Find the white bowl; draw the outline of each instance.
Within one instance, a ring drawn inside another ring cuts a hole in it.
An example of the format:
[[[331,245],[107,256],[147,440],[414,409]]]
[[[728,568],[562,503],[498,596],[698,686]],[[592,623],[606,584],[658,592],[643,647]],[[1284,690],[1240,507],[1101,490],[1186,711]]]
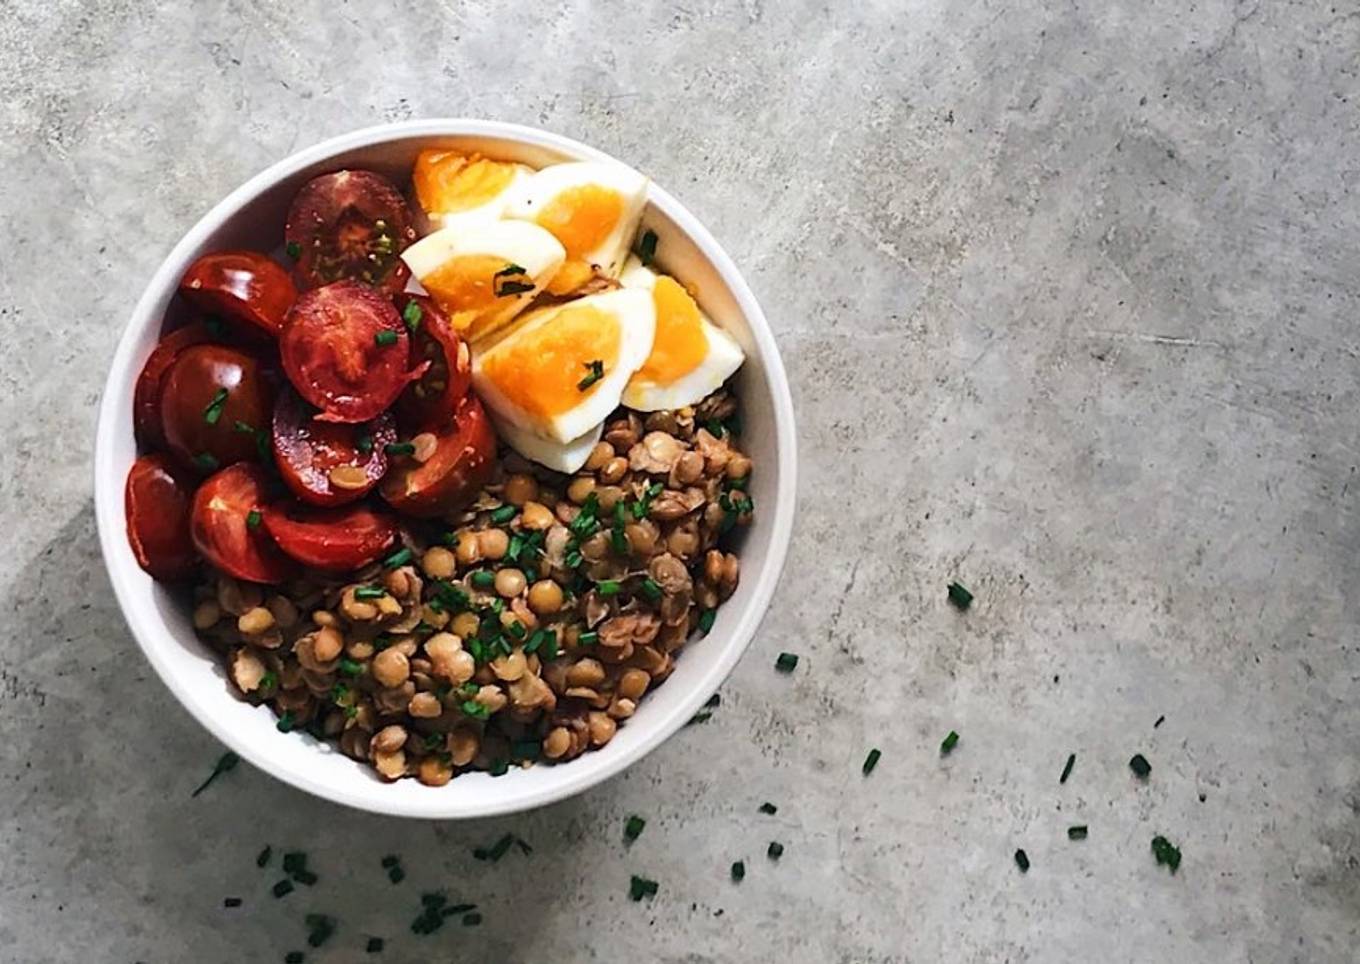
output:
[[[398,123],[364,129],[300,151],[252,178],[213,207],[172,250],[145,290],[117,347],[100,405],[95,448],[95,502],[102,553],[122,611],[143,651],[172,693],[214,736],[256,767],[316,796],[372,812],[422,818],[473,818],[541,806],[582,791],[625,769],[683,726],[728,676],[750,641],[770,601],[784,561],[792,527],[796,487],[794,415],[785,372],[770,329],[750,289],[727,254],[688,210],[656,184],[650,187],[644,223],[659,234],[658,262],[683,281],[696,286],[703,309],[741,343],[748,357],[738,377],[746,447],[755,464],[751,491],[757,511],[740,547],[742,577],[737,592],[719,610],[711,633],[684,646],[672,677],[648,696],[608,745],[565,764],[516,769],[498,778],[471,772],[438,789],[410,780],[383,784],[369,768],[302,733],[278,733],[269,708],[252,706],[233,695],[216,656],[195,637],[184,600],[156,583],[140,569],[126,541],[123,496],[125,478],[136,455],[132,418],[133,385],[160,334],[168,305],[187,266],[202,253],[229,247],[274,248],[281,239],[287,206],[298,187],[313,176],[345,167],[376,169],[405,184],[418,151],[432,146],[458,147],[538,166],[562,160],[613,158],[576,141],[528,127],[496,122],[455,119]]]

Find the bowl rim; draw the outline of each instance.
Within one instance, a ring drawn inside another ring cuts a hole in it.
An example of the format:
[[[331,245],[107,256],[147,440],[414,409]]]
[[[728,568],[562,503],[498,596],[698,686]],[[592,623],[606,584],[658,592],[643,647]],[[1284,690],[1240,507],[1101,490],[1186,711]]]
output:
[[[563,767],[563,779],[551,785],[493,799],[450,794],[430,794],[411,799],[373,793],[366,782],[339,788],[314,780],[308,773],[278,767],[252,742],[214,715],[209,699],[192,688],[176,685],[176,674],[155,635],[174,636],[167,627],[146,625],[131,614],[137,612],[135,576],[118,556],[119,540],[125,540],[122,475],[115,478],[113,446],[119,407],[129,402],[114,393],[132,364],[146,328],[161,317],[154,309],[177,283],[189,255],[252,200],[286,178],[334,156],[391,141],[418,138],[483,138],[508,140],[578,158],[624,163],[606,152],[559,134],[526,125],[471,118],[438,118],[379,124],[336,136],[296,151],[258,172],[221,199],[193,225],[163,259],[140,296],[119,339],[100,398],[95,431],[94,498],[99,542],[103,561],[126,624],[162,682],[197,721],[223,745],[265,773],[314,796],[360,810],[384,815],[431,819],[468,819],[507,814],[539,807],[579,794],[627,769],[679,730],[728,676],[749,645],[770,604],[783,569],[792,532],[797,486],[795,415],[785,369],[770,327],[751,289],[729,255],[706,228],[683,204],[654,182],[649,183],[648,203],[660,209],[696,246],[721,277],[748,324],[762,364],[774,411],[778,475],[769,551],[750,598],[721,653],[688,694],[637,743],[591,766]]]

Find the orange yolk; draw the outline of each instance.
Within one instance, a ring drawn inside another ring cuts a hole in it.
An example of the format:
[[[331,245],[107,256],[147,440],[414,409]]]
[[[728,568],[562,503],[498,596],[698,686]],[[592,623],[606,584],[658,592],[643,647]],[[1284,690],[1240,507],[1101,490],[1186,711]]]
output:
[[[506,189],[516,174],[516,165],[486,159],[474,154],[470,156],[447,150],[427,150],[421,152],[415,163],[413,179],[417,199],[424,210],[433,213],[454,213],[471,209],[488,202]]]
[[[607,240],[621,219],[624,211],[624,200],[615,190],[592,184],[570,187],[555,196],[537,216],[537,223],[555,236],[565,249],[568,260],[583,260]]]
[[[553,417],[575,408],[597,388],[593,385],[581,390],[579,384],[589,373],[589,362],[599,360],[607,374],[616,364],[622,340],[618,318],[591,305],[569,305],[558,311],[545,323],[525,337],[514,338],[486,355],[482,363],[482,373],[507,399],[534,417]]]
[[[590,265],[583,261],[566,261],[547,284],[546,289],[550,294],[559,295],[569,294],[584,285],[594,277],[594,272]]]
[[[633,376],[638,382],[670,384],[699,366],[707,355],[708,341],[704,332],[698,306],[688,292],[671,277],[660,276],[653,287],[653,298],[656,314],[656,330],[652,350],[644,365]]]
[[[523,275],[495,277],[508,266],[504,258],[487,255],[467,255],[449,260],[427,276],[420,279],[421,283],[449,317],[455,329],[460,333],[472,338],[482,334],[477,323],[483,315],[493,314],[513,299],[501,299],[496,293],[498,284],[510,281],[529,283],[531,279]]]

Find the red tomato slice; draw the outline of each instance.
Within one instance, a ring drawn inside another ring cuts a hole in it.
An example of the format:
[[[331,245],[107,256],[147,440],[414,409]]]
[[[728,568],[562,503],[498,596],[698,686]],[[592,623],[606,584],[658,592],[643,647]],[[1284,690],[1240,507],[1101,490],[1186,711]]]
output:
[[[287,271],[264,254],[245,250],[231,250],[203,255],[192,264],[181,281],[179,291],[192,304],[206,313],[251,326],[271,336],[278,336],[288,310],[297,297],[297,290]]]
[[[457,511],[473,499],[491,475],[498,441],[481,404],[474,394],[466,394],[459,403],[451,420],[436,432],[437,445],[431,455],[423,464],[410,457],[399,458],[383,480],[380,491],[384,499],[401,513],[419,517],[438,517]]]
[[[319,420],[352,423],[371,420],[390,406],[408,382],[424,373],[425,365],[409,371],[409,341],[405,325],[390,301],[365,285],[346,280],[304,293],[291,310],[279,343],[284,371],[301,396],[321,410]]]
[[[165,440],[161,425],[161,400],[163,376],[182,351],[191,346],[212,340],[210,331],[202,322],[192,322],[163,336],[145,363],[135,385],[133,406],[135,436],[143,446],[157,448],[165,446]]]
[[[294,574],[295,566],[277,547],[263,525],[263,509],[271,499],[270,478],[259,465],[237,463],[216,473],[202,483],[193,500],[190,523],[193,542],[201,555],[217,568],[237,578],[260,583],[280,583]]]
[[[125,486],[125,511],[129,543],[140,566],[154,578],[163,581],[177,581],[191,576],[197,568],[198,558],[190,532],[189,522],[193,483],[163,454],[140,456],[130,469]]]
[[[379,559],[393,543],[398,533],[397,521],[392,515],[360,505],[328,509],[306,507],[294,502],[275,503],[264,511],[264,523],[270,535],[285,553],[301,564],[330,571],[349,571],[363,567]]]
[[[285,483],[302,501],[321,506],[336,506],[360,499],[377,484],[387,470],[388,459],[384,448],[397,440],[396,424],[390,413],[385,412],[369,423],[349,424],[316,421],[315,411],[291,390],[284,390],[273,408],[272,445],[276,463]],[[337,486],[331,482],[331,471],[341,466],[351,466],[360,470],[367,482],[363,485]]]
[[[384,177],[371,171],[355,170],[322,175],[306,183],[294,198],[287,215],[285,235],[290,255],[296,258],[295,273],[302,288],[314,288],[342,280],[356,280],[393,294],[404,289],[410,271],[399,255],[417,238],[404,199],[395,186]]]
[[[429,297],[401,294],[394,300],[404,320],[409,314],[418,320],[411,335],[411,350],[413,361],[428,363],[429,367],[403,391],[397,402],[397,411],[402,422],[414,434],[428,426],[444,423],[470,388],[471,376],[470,352],[441,309]]]
[[[260,459],[260,434],[268,431],[272,394],[259,364],[253,356],[221,345],[203,344],[182,350],[162,379],[160,397],[160,421],[166,446],[183,462],[206,474],[234,462]]]

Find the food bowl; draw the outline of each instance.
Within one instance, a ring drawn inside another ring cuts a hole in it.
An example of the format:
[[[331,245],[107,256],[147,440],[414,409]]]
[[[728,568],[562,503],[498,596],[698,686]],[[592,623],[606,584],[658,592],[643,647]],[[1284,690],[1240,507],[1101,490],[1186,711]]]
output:
[[[116,596],[135,638],[171,692],[214,736],[259,769],[319,797],[372,812],[422,818],[471,818],[524,810],[566,798],[621,772],[683,726],[723,682],[750,642],[774,592],[790,539],[796,490],[795,430],[792,403],[777,346],[754,296],[729,256],[691,213],[663,189],[651,184],[642,223],[659,235],[658,262],[693,289],[706,313],[738,340],[748,357],[734,380],[743,408],[743,446],[756,465],[750,489],[757,511],[741,542],[742,577],[737,592],[719,609],[711,632],[685,646],[668,681],[651,693],[608,745],[563,764],[516,768],[498,778],[484,772],[466,773],[441,788],[409,780],[384,784],[371,769],[306,734],[279,732],[267,706],[253,706],[235,696],[214,653],[195,636],[186,599],[156,582],[139,567],[125,536],[124,481],[136,455],[132,411],[133,387],[139,371],[157,341],[178,282],[194,259],[204,252],[231,247],[258,247],[262,238],[280,238],[287,208],[298,187],[316,175],[346,167],[374,169],[404,183],[419,150],[450,146],[537,166],[565,160],[617,160],[584,144],[537,129],[497,122],[458,119],[397,123],[364,129],[297,152],[252,178],[214,206],[176,245],[143,292],[117,348],[101,401],[96,433],[95,500],[101,548]]]

